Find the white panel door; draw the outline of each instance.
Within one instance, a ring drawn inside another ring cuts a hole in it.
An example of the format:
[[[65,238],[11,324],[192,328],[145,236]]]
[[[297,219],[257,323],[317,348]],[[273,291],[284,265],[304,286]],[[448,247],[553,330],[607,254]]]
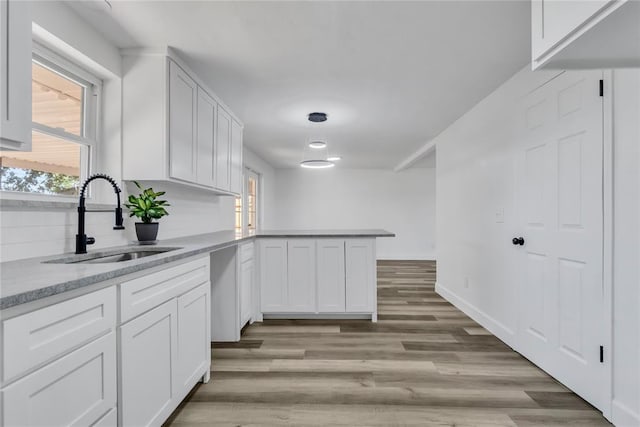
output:
[[[170,177],[195,183],[197,179],[196,170],[196,135],[197,131],[196,118],[198,90],[197,84],[173,61],[169,61],[169,135],[170,157]]]
[[[236,121],[232,119],[231,138],[230,170],[230,191],[237,194],[241,194],[243,185],[243,166],[242,161],[243,139],[243,126]]]
[[[211,366],[210,312],[210,295],[211,283],[207,282],[177,298],[177,341],[176,384],[179,389],[177,398],[182,399]]]
[[[519,351],[595,406],[601,408],[603,367],[599,360],[602,341],[603,310],[602,251],[603,240],[602,159],[602,99],[599,95],[599,83],[602,73],[597,71],[564,73],[525,97],[519,113],[521,127],[518,172],[518,200],[521,236],[524,241],[523,245],[516,244],[514,249],[522,251],[519,286],[519,323],[517,342]]]
[[[2,391],[2,426],[87,426],[99,421],[104,414],[116,405],[117,398],[116,371],[116,337],[113,331],[19,380]]]
[[[213,187],[215,183],[215,141],[217,108],[217,104],[202,88],[198,87],[197,126],[197,167],[196,171],[197,175],[197,183],[209,187]]]
[[[288,255],[287,263],[288,279],[288,288],[287,312],[299,312],[314,313],[316,310],[316,287],[315,258],[315,240],[309,239],[296,239],[288,240]]]
[[[160,426],[176,406],[175,395],[177,387],[174,382],[177,354],[177,307],[176,298],[165,303],[121,326],[121,343],[120,347],[121,357],[121,391],[119,407],[123,426]]]
[[[215,153],[216,162],[215,166],[216,170],[216,188],[227,191],[230,191],[230,172],[231,150],[231,138],[232,120],[230,115],[220,106],[218,106],[216,141],[216,155]]]
[[[260,287],[260,296],[262,312],[267,313],[272,312],[283,312],[287,305],[288,294],[287,287],[287,241],[283,239],[259,239]]]
[[[374,239],[347,239],[345,242],[346,298],[345,303],[347,312],[362,312],[367,313],[372,312],[375,301],[376,284],[375,257]]]
[[[317,239],[317,281],[318,311],[321,313],[345,313],[345,241],[333,239]]]

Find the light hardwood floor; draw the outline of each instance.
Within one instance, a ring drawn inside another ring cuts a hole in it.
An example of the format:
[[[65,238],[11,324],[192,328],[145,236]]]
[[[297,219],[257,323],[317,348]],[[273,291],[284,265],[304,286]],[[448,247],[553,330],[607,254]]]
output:
[[[239,343],[213,345],[213,365],[210,383],[198,386],[172,416],[167,424],[176,426],[253,425],[322,425],[509,426],[592,426],[609,425],[599,412],[503,343],[434,292],[435,263],[426,261],[378,261],[378,299],[379,321],[273,320],[253,324],[245,330]]]

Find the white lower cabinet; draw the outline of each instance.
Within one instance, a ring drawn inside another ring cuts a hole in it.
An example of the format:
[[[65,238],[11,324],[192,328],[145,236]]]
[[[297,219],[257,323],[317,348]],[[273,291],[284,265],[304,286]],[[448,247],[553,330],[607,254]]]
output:
[[[173,299],[132,320],[120,328],[121,389],[120,408],[122,426],[139,426],[160,425],[172,413],[175,400],[176,390],[173,379],[177,371],[177,301]]]
[[[148,295],[154,298],[164,295],[164,299],[160,304],[120,326],[120,394],[119,407],[121,426],[159,426],[165,421],[200,378],[207,380],[210,367],[210,302],[209,257],[162,270],[125,283],[121,287],[145,286],[133,293],[137,294],[146,289],[157,289]],[[132,298],[122,298],[124,303]]]
[[[105,419],[105,414],[114,413],[117,399],[116,372],[116,337],[114,331],[64,356],[52,363],[26,376],[2,390],[2,405],[3,411],[2,426],[86,426],[95,424],[116,426],[114,418]]]
[[[201,378],[208,382],[211,362],[210,340],[210,311],[211,293],[209,256],[125,278],[118,284],[49,305],[43,304],[1,319],[2,343],[0,350],[0,372],[0,427],[27,426],[160,426]]]
[[[259,239],[259,270],[261,309],[264,314],[357,314],[369,315],[376,321],[376,280],[375,239],[309,239],[293,238],[291,239]]]
[[[211,360],[210,343],[211,339],[209,318],[210,308],[210,283],[206,283],[181,296],[177,300],[177,384],[181,389],[177,391],[181,400],[210,367]]]
[[[345,241],[345,250],[346,268],[345,303],[347,312],[358,312],[367,313],[373,311],[374,303],[376,296],[376,273],[374,241],[370,239],[349,239]]]
[[[315,240],[301,239],[293,239],[288,241],[287,246],[287,307],[289,312],[316,312],[316,292],[315,269],[316,265],[315,256]]]
[[[323,313],[336,313],[345,312],[345,240],[324,239],[317,242],[317,264],[318,312]]]
[[[251,320],[252,314],[252,308],[253,302],[252,295],[254,279],[253,281],[254,273],[254,261],[253,258],[240,263],[240,326],[241,328]]]
[[[260,294],[261,302],[261,309],[263,313],[280,312],[287,311],[288,307],[287,284],[287,240],[281,239],[263,239],[259,241],[259,276],[261,290]]]

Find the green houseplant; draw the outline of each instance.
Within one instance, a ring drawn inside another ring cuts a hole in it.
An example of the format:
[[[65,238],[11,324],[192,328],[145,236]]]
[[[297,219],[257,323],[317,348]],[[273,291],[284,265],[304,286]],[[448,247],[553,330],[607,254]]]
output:
[[[171,205],[165,200],[158,200],[159,197],[165,194],[165,191],[156,192],[151,188],[143,188],[138,182],[134,181],[134,183],[142,192],[137,196],[133,195],[129,195],[128,202],[124,205],[129,209],[130,217],[138,217],[142,222],[135,222],[136,234],[140,242],[152,242],[156,240],[159,224],[153,221],[161,218],[169,214],[165,208]]]

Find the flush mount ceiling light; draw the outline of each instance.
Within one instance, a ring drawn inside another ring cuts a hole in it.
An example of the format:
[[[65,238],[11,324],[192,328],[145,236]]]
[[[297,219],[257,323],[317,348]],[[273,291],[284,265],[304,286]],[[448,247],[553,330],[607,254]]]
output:
[[[319,123],[323,122],[327,120],[327,114],[322,112],[313,112],[308,114],[308,120],[315,123]]]
[[[329,168],[333,167],[336,165],[332,162],[327,160],[305,160],[300,163],[301,167],[306,168],[318,169]]]
[[[332,162],[341,160],[341,157],[339,156],[330,156],[332,157],[328,157],[327,160],[328,161]]]
[[[309,143],[309,147],[316,149],[321,149],[326,147],[328,145],[323,141],[313,141]]]

